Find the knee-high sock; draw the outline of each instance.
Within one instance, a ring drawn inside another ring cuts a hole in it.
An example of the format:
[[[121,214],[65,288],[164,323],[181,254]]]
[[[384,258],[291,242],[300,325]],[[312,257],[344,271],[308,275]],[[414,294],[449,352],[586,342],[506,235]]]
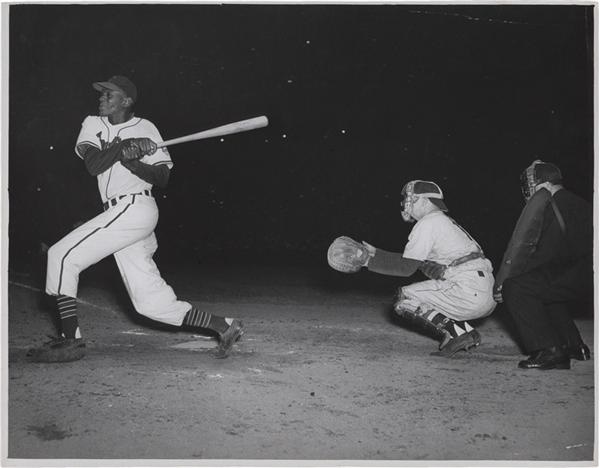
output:
[[[192,307],[187,313],[184,318],[182,326],[186,326],[194,328],[202,328],[214,331],[220,335],[228,329],[233,319],[210,314],[205,311],[201,311],[194,307]]]
[[[59,295],[56,299],[62,334],[65,338],[82,338],[78,324],[76,299],[72,297],[63,295]]]

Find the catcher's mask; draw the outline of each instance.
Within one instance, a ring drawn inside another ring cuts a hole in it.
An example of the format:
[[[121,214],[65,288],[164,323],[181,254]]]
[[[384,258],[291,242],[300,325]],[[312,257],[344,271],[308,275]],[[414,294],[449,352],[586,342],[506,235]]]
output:
[[[537,186],[545,182],[550,182],[554,184],[562,184],[562,175],[560,169],[553,164],[541,161],[542,160],[535,160],[532,164],[523,171],[520,177],[522,194],[527,202],[534,194],[537,190]]]
[[[405,222],[414,222],[415,220],[412,215],[413,204],[415,203],[418,198],[427,198],[435,205],[443,211],[449,211],[443,200],[443,193],[441,189],[438,185],[430,181],[414,180],[407,183],[403,188],[401,193],[402,197],[401,205],[402,209],[401,215]]]

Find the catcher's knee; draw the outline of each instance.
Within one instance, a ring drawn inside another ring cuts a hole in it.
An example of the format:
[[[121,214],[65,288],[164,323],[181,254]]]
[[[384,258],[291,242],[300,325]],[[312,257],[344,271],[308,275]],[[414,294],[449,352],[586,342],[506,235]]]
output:
[[[399,288],[394,299],[394,303],[393,307],[395,315],[402,318],[411,318],[418,313],[419,307],[410,301],[404,293],[402,288]]]

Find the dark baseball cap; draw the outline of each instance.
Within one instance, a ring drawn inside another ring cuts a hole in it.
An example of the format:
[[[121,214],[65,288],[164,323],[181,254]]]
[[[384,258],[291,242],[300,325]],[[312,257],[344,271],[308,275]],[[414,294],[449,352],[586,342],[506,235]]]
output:
[[[96,90],[101,92],[107,89],[110,90],[119,91],[123,93],[128,97],[129,97],[135,102],[137,99],[137,89],[135,85],[128,77],[117,75],[110,78],[106,81],[100,82],[94,82],[92,85]]]
[[[449,211],[443,200],[443,193],[440,187],[436,183],[429,181],[425,181],[419,180],[414,182],[413,189],[413,194],[428,198],[433,204],[443,211]]]

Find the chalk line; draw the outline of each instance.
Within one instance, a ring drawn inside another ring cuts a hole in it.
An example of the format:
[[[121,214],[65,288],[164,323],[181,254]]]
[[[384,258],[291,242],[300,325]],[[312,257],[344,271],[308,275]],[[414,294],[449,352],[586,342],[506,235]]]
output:
[[[116,316],[116,312],[112,308],[108,307],[101,306],[90,302],[80,298],[77,298],[77,302],[92,307],[102,310],[109,311]],[[39,288],[34,287],[26,284],[14,281],[8,281],[9,284],[40,293],[45,292]]]

